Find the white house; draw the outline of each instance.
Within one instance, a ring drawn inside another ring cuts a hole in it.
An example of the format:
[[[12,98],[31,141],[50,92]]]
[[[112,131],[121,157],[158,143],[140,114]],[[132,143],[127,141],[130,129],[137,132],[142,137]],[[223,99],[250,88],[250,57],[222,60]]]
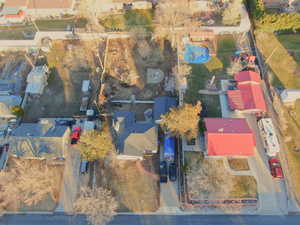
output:
[[[289,105],[293,105],[297,99],[300,99],[300,90],[298,89],[286,89],[284,90],[280,93],[280,95],[281,101],[285,104]]]
[[[48,67],[45,65],[41,66],[37,66],[32,69],[27,78],[27,86],[25,92],[26,93],[34,95],[40,95],[43,93],[44,89],[47,85],[48,73]]]

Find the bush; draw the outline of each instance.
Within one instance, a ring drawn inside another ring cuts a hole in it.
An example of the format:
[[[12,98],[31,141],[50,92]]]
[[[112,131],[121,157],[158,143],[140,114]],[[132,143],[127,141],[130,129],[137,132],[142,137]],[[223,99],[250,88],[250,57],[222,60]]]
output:
[[[22,117],[24,115],[24,111],[22,107],[18,105],[14,105],[16,106],[12,106],[11,109],[12,114],[16,116],[17,117]]]

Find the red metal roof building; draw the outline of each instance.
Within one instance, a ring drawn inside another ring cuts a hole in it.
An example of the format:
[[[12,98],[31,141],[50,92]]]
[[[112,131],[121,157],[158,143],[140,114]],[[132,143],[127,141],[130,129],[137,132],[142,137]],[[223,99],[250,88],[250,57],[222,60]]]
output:
[[[210,156],[230,156],[239,155],[250,156],[254,155],[254,148],[256,144],[254,135],[247,122],[245,118],[205,118],[204,120],[206,128],[206,132],[205,134],[206,138],[207,154]]]
[[[235,90],[227,90],[227,94],[229,103],[230,110],[239,110],[243,111],[246,110],[256,112],[261,112],[265,113],[267,110],[264,97],[260,83],[261,81],[258,73],[251,71],[243,71],[235,75],[235,79],[237,82]]]

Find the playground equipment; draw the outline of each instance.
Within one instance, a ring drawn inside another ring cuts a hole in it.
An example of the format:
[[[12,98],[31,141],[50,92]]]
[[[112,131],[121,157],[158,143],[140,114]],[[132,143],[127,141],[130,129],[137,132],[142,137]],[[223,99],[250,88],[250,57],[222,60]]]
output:
[[[189,63],[194,64],[199,64],[208,62],[211,58],[211,57],[209,54],[209,49],[205,47],[189,45],[186,45],[185,47],[184,60]]]

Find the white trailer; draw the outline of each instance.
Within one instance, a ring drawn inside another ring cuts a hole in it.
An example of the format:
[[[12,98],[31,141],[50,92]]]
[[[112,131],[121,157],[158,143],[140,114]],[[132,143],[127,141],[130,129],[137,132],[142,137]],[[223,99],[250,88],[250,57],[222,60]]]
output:
[[[260,130],[260,133],[263,139],[263,141],[264,147],[268,156],[273,157],[280,151],[280,148],[277,136],[276,135],[273,123],[271,119],[272,118],[263,118],[258,121],[258,126]]]

